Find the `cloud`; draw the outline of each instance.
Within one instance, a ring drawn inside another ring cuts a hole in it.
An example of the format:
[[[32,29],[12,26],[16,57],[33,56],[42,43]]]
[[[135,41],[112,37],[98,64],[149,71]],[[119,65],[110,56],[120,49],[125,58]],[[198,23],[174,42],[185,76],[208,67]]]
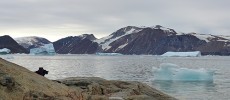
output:
[[[53,40],[57,39],[62,36],[75,35],[86,33],[92,33],[99,37],[105,36],[110,34],[114,31],[120,28],[128,25],[143,26],[151,26],[159,24],[160,25],[184,32],[194,32],[212,34],[218,34],[229,35],[230,17],[230,13],[228,13],[229,5],[230,1],[226,0],[172,0],[174,1],[166,0],[12,0],[4,0],[0,2],[0,34],[9,34],[15,36],[33,35],[42,36],[46,35],[52,37],[53,35]],[[61,34],[58,38],[56,34]]]

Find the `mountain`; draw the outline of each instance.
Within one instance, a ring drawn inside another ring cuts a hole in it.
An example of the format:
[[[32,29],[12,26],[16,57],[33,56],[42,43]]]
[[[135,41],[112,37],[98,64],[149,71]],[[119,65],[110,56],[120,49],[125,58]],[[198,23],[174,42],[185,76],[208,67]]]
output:
[[[230,37],[224,36],[218,36],[205,34],[191,33],[186,34],[184,33],[177,33],[175,30],[168,28],[163,27],[159,25],[155,25],[157,26],[149,27],[144,27],[128,26],[120,29],[108,36],[97,40],[95,40],[102,48],[104,53],[105,52],[112,52],[126,54],[149,54],[160,55],[168,51],[178,51],[182,52],[191,51],[197,51],[197,50],[202,52],[202,54],[209,55],[207,54],[220,55],[230,55]]]
[[[63,54],[92,54],[97,52],[98,49],[99,51],[99,47],[98,43],[91,41],[97,39],[93,36],[95,35],[89,34],[91,35],[83,34],[85,35],[76,36],[72,36],[68,37],[58,40],[53,43],[56,53]]]
[[[50,41],[44,38],[35,36],[31,36],[29,37],[25,37],[15,38],[15,41],[19,44],[25,48],[29,51],[30,49],[35,48],[42,46],[44,46],[44,44],[47,44],[52,43]]]
[[[14,39],[7,35],[3,35],[5,36],[0,36],[0,49],[7,48],[11,50],[11,53],[28,53],[28,51],[23,47],[18,44]]]
[[[201,46],[198,48],[196,49],[202,52],[202,54],[207,55],[230,55],[230,37],[228,36],[216,35],[204,34],[190,33],[190,34],[195,36],[202,40],[205,40],[206,42],[206,44]]]
[[[90,40],[93,41],[97,39],[93,34],[84,34],[77,36],[83,39],[85,38]]]

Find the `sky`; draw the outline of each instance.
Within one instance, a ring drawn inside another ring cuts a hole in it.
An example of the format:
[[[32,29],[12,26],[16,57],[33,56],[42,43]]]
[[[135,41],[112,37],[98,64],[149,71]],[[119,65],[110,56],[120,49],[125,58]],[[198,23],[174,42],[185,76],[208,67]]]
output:
[[[174,29],[179,32],[186,32],[184,33],[194,32],[206,34],[223,35],[230,35],[230,15],[229,8],[230,0],[0,0],[0,35],[9,35],[13,37],[36,36],[44,37],[52,41],[54,41],[67,36],[75,36],[83,34],[94,34],[98,38],[104,37],[121,28],[127,26],[150,26],[159,25],[170,28]]]

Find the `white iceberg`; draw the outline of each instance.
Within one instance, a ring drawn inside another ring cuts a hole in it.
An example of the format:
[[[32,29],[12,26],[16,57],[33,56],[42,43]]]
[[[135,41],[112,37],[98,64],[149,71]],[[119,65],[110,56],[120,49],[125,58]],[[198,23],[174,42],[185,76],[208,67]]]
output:
[[[201,52],[199,51],[195,51],[191,52],[167,52],[160,56],[169,57],[200,57],[201,56]]]
[[[213,79],[214,71],[206,70],[202,68],[200,69],[196,69],[182,68],[177,65],[168,63],[164,63],[159,66],[161,67],[153,71],[154,79],[154,80],[169,81],[213,81]]]
[[[4,49],[0,49],[0,54],[8,54],[12,51],[11,50],[7,48],[2,48]]]
[[[118,56],[123,54],[117,53],[96,53],[96,55],[105,56]]]
[[[55,50],[53,44],[51,43],[49,44],[45,44],[45,45],[38,48],[36,48],[30,49],[30,54],[35,54],[35,55],[39,54],[44,55],[42,54],[47,55],[51,55],[55,54]]]

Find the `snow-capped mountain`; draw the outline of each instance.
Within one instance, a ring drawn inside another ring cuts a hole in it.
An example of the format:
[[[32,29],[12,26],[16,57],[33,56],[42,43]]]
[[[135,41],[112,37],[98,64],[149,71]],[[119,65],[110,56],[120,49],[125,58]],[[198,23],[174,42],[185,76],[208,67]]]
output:
[[[3,36],[0,36],[0,49],[6,48],[10,50],[11,53],[28,53],[28,51],[23,47],[17,43],[14,39],[7,35]]]
[[[197,47],[197,50],[202,51],[202,54],[215,55],[230,55],[230,40],[229,36],[216,35],[206,34],[188,33],[192,35],[193,35],[202,40],[206,41],[206,44],[205,45],[201,45],[198,49]]]
[[[96,39],[93,34],[85,34],[77,36],[72,36],[61,39],[53,43],[55,51],[60,54],[92,54],[97,52],[110,53],[133,54],[149,54],[160,55],[166,52],[171,51],[179,52],[194,51],[201,51],[202,55],[230,55],[230,36],[213,35],[209,34],[189,33],[177,33],[174,29],[168,28],[158,25],[150,27],[142,27],[130,26],[124,27],[114,32],[108,36],[104,37],[100,39]],[[28,49],[42,46],[51,42],[46,39],[38,37],[25,37],[23,38],[19,38],[15,39],[18,43]]]
[[[52,43],[50,41],[44,38],[35,36],[31,36],[29,37],[25,37],[15,38],[15,41],[22,46],[28,50],[33,49],[31,48],[36,48],[41,46],[45,46],[43,45],[46,44]]]
[[[111,48],[111,43],[115,42],[116,41],[121,38],[128,37],[126,36],[132,35],[136,33],[138,33],[142,31],[151,30],[163,30],[161,31],[169,35],[172,35],[176,33],[173,29],[167,28],[165,28],[159,25],[155,25],[157,26],[150,27],[146,27],[142,26],[143,27],[129,26],[125,27],[120,29],[108,36],[94,41],[98,43],[102,46],[103,51],[104,50],[107,50]],[[125,43],[125,44],[119,46],[118,48],[121,48],[127,45],[130,39],[128,39]]]
[[[175,30],[168,28],[163,27],[159,25],[155,25],[157,26],[149,27],[144,27],[128,26],[120,29],[108,36],[97,40],[95,40],[102,48],[104,52],[112,52],[126,54],[153,54],[160,55],[168,51],[201,51],[203,55],[204,54],[230,55],[230,37],[224,36],[220,36],[205,34],[191,33],[185,34],[187,33],[177,33]]]
[[[95,41],[97,42],[101,45],[104,52],[115,52],[125,54],[154,54],[156,53],[152,53],[156,51],[156,49],[153,49],[153,47],[155,48],[157,45],[156,41],[163,37],[175,35],[176,33],[173,29],[167,28],[165,28],[159,25],[155,25],[157,26],[149,27],[143,27],[129,26],[122,28],[108,36],[101,39]]]
[[[99,48],[98,43],[91,41],[97,39],[93,36],[95,35],[89,34],[83,34],[85,35],[76,36],[72,36],[68,37],[58,40],[53,43],[54,45],[54,46],[56,53],[63,54],[92,54],[98,52],[96,51],[100,49]]]

